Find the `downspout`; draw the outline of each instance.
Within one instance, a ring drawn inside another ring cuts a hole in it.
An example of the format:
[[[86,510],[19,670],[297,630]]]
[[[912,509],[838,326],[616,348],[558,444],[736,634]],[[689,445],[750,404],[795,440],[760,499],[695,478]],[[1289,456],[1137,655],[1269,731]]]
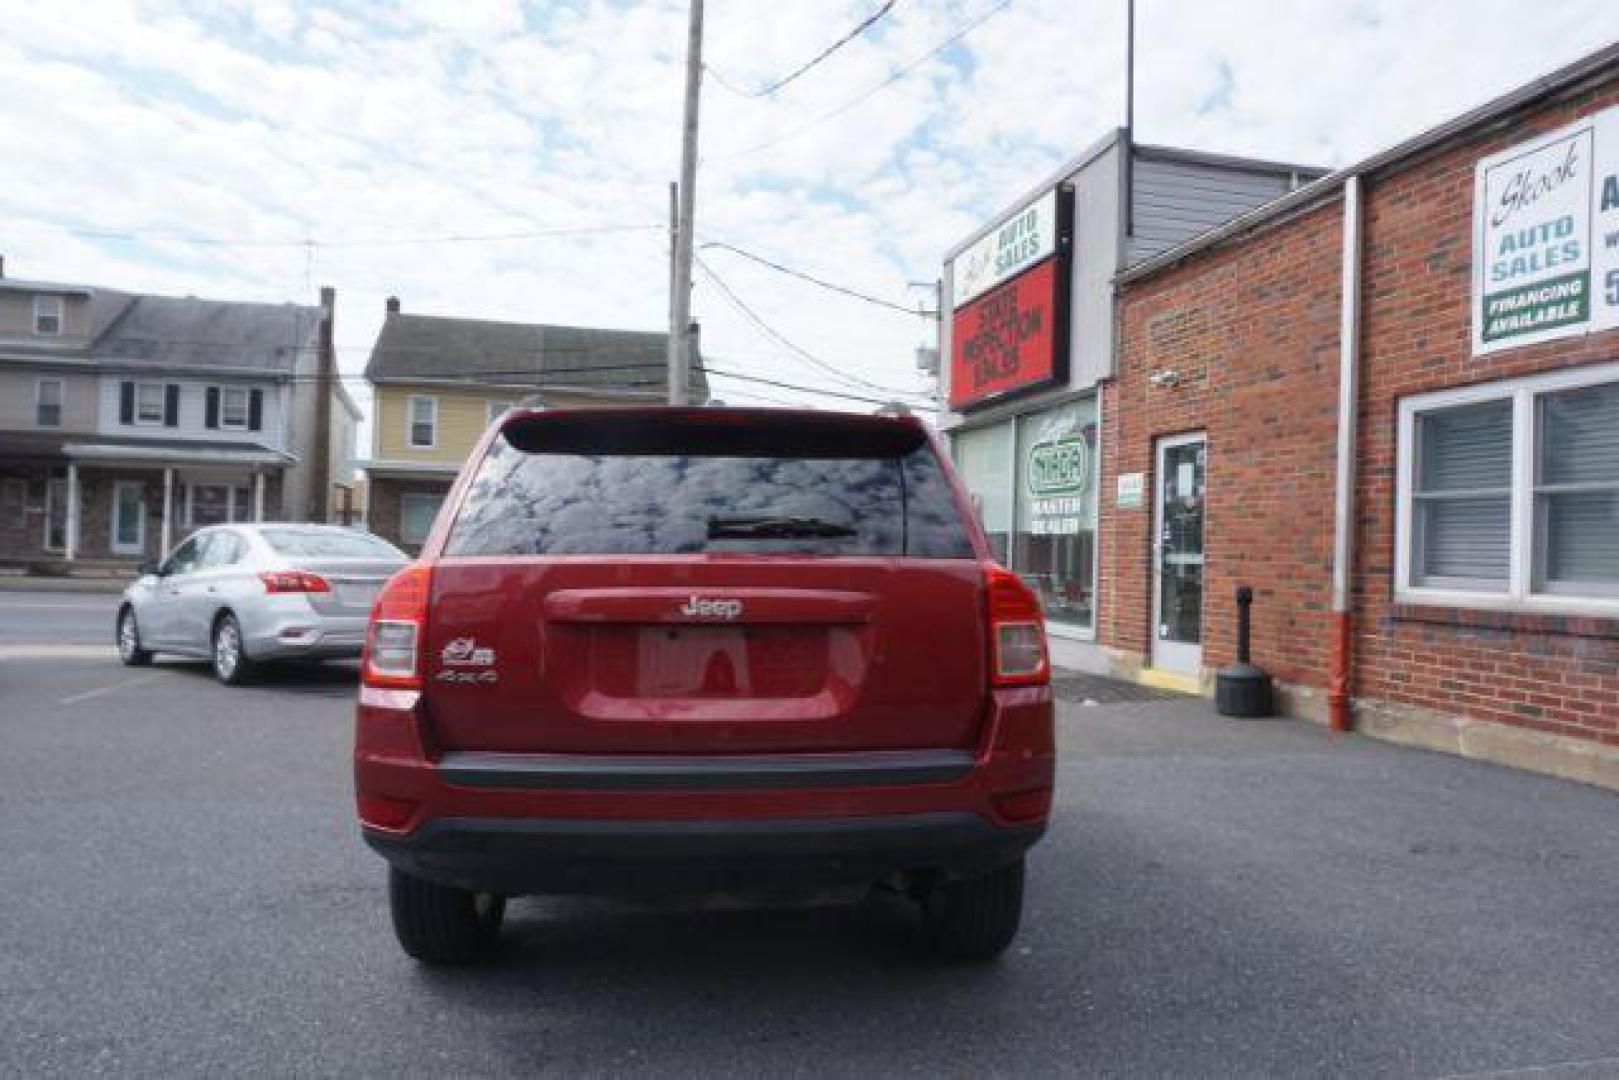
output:
[[[1332,595],[1332,635],[1328,695],[1329,724],[1333,731],[1352,731],[1352,578],[1355,505],[1355,463],[1358,404],[1362,213],[1360,176],[1351,174],[1344,182],[1340,324],[1340,357]]]

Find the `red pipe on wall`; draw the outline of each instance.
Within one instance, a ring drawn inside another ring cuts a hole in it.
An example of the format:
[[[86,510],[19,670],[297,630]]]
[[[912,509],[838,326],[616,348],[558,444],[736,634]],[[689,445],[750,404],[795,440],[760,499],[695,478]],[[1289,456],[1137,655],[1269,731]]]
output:
[[[1348,732],[1352,730],[1352,722],[1350,686],[1351,660],[1351,616],[1349,611],[1334,611],[1332,615],[1331,649],[1328,694],[1327,700],[1329,724],[1332,730],[1338,732]]]

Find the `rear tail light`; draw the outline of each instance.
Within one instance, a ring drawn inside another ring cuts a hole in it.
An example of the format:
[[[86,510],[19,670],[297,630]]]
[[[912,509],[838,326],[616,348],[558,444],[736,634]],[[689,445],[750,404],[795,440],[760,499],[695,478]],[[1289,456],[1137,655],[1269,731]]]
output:
[[[422,686],[421,661],[421,645],[425,636],[428,598],[431,584],[431,569],[425,565],[414,564],[399,571],[385,584],[374,606],[368,628],[362,665],[362,684],[368,686],[413,689]]]
[[[1038,598],[1018,575],[996,564],[989,564],[986,574],[987,598],[991,645],[991,683],[996,686],[1043,685],[1049,681],[1049,665],[1042,612]]]
[[[258,575],[270,594],[293,593],[327,593],[332,590],[326,579],[316,574],[299,570],[264,571]]]

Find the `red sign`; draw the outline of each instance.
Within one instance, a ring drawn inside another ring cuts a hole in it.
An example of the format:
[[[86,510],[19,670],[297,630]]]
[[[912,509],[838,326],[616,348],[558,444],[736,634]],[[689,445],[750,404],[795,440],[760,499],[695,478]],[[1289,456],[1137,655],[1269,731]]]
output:
[[[1012,391],[1052,381],[1056,376],[1057,258],[1050,258],[953,312],[952,324],[950,406],[955,409]]]

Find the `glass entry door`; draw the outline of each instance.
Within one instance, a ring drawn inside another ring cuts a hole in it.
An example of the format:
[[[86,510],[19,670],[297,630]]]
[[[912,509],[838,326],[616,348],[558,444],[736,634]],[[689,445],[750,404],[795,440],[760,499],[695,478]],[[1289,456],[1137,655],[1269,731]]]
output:
[[[1195,675],[1201,666],[1204,551],[1204,525],[1206,440],[1202,434],[1162,439],[1157,445],[1153,555],[1154,568],[1152,662],[1154,667]]]

